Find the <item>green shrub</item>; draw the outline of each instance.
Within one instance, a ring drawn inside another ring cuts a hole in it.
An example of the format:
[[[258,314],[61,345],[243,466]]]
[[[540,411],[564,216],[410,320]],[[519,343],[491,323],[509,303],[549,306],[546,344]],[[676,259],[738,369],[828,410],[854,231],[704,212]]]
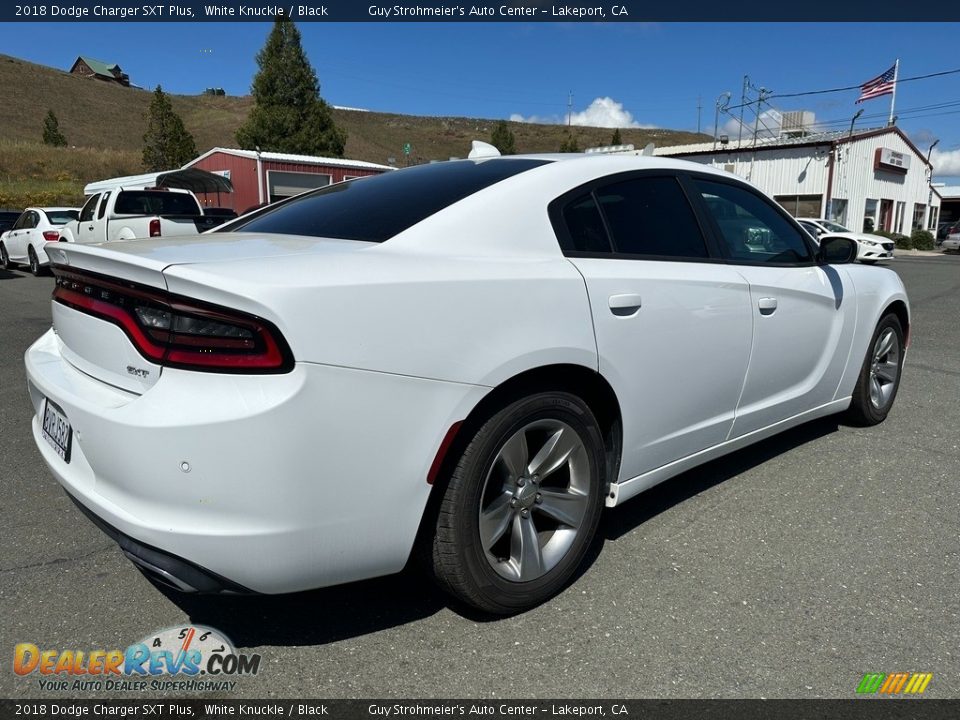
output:
[[[914,248],[918,250],[934,250],[934,236],[929,231],[923,230],[915,230],[912,234],[910,238]]]

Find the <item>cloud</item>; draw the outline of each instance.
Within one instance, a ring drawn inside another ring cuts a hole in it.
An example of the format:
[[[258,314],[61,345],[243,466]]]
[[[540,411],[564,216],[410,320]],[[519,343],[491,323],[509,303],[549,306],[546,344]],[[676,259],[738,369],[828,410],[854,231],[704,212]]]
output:
[[[929,145],[937,139],[937,137],[930,129],[921,129],[908,134],[911,140],[918,146]]]
[[[934,147],[930,158],[934,171],[934,175],[938,177],[953,177],[960,176],[960,149],[941,151]]]
[[[588,107],[582,111],[573,112],[570,116],[570,124],[576,126],[600,127],[605,128],[654,128],[654,125],[640,124],[622,104],[609,97],[598,97],[592,101]],[[532,116],[526,117],[517,113],[510,115],[510,121],[519,122],[549,124],[566,124],[567,116]]]
[[[740,118],[729,118],[721,127],[718,132],[719,136],[725,134],[733,142],[738,137],[742,137],[744,142],[752,140],[754,133],[754,128],[757,127],[757,136],[760,140],[780,137],[783,124],[783,113],[774,109],[770,109],[761,113],[758,125],[756,119],[746,112],[743,123],[742,134],[740,132]],[[822,132],[830,129],[817,122],[814,114],[813,119],[805,128],[807,134]],[[795,132],[799,129],[794,127]]]
[[[732,142],[740,136],[745,141],[753,137],[756,119],[745,116],[741,134],[739,118],[729,118],[718,131],[719,135],[726,134]],[[779,136],[782,123],[782,117],[780,113],[774,110],[768,110],[761,113],[756,136],[761,139]]]

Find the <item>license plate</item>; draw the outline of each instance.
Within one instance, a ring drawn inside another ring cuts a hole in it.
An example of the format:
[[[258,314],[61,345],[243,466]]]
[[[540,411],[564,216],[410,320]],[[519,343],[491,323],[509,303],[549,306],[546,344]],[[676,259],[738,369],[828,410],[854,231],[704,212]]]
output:
[[[65,462],[69,463],[70,459],[72,442],[72,429],[62,409],[50,400],[46,398],[41,429],[42,436]]]

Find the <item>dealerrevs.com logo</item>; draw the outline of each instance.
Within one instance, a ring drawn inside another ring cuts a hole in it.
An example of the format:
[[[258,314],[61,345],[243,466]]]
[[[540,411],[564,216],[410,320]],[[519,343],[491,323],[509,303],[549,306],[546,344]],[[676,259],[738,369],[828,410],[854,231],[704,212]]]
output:
[[[39,691],[172,691],[181,692],[232,691],[237,686],[237,676],[257,675],[262,657],[258,654],[238,653],[229,639],[216,629],[202,626],[172,627],[152,634],[122,650],[43,649],[32,643],[20,643],[15,646],[13,670],[20,677],[36,677]]]

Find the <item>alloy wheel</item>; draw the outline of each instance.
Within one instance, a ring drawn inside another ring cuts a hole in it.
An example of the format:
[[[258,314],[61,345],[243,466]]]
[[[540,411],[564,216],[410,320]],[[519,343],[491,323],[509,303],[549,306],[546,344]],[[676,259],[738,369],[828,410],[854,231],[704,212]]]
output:
[[[869,380],[869,393],[871,404],[878,410],[886,407],[891,401],[897,382],[900,370],[900,345],[895,331],[888,326],[878,337],[873,349],[871,361]]]
[[[479,516],[480,540],[487,560],[500,577],[516,582],[529,582],[543,576],[555,567],[571,548],[584,523],[595,478],[591,477],[591,467],[584,441],[572,427],[558,419],[541,419],[530,423],[513,433],[501,447],[489,469],[482,492]]]

